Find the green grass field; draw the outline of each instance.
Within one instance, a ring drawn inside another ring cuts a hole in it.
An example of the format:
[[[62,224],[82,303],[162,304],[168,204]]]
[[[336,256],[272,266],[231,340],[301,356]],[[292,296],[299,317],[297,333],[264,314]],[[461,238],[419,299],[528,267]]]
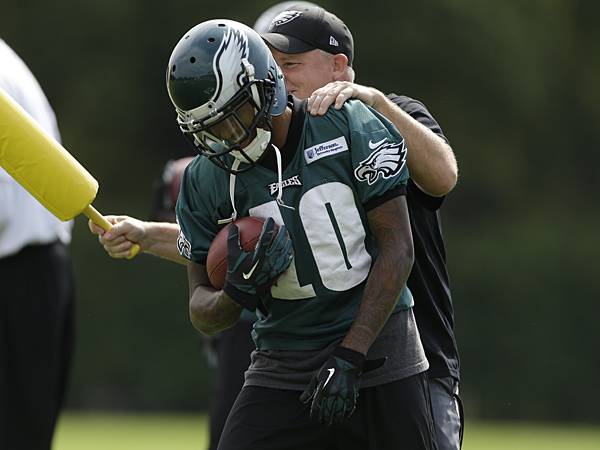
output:
[[[466,422],[463,446],[463,450],[532,450],[536,449],[553,450],[587,450],[600,449],[600,427],[549,424],[537,423],[533,424],[528,423]]]
[[[172,450],[204,450],[208,447],[207,432],[207,419],[205,415],[147,414],[112,414],[69,411],[62,415],[57,428],[53,450]],[[600,427],[547,424],[476,422],[467,422],[463,450],[530,450],[534,449],[555,450],[600,450]]]
[[[62,415],[58,424],[54,440],[53,450],[173,450],[205,450],[208,446],[208,423],[206,415],[150,414],[119,414],[79,412],[69,411]]]

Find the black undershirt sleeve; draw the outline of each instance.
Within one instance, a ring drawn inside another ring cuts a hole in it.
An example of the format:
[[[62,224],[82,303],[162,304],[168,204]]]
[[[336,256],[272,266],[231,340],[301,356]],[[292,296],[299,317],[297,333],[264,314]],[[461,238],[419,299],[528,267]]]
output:
[[[400,196],[406,195],[406,184],[401,184],[387,191],[381,195],[375,197],[371,199],[367,202],[363,204],[366,212],[368,212],[373,209],[393,198]]]

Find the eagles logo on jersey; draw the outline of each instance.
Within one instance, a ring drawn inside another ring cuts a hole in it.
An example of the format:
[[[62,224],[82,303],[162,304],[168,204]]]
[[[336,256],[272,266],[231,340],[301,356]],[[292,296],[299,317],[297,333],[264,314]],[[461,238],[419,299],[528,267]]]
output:
[[[407,153],[404,141],[397,143],[386,143],[387,138],[378,142],[374,143],[370,141],[368,146],[372,149],[376,149],[365,160],[361,161],[355,170],[355,176],[360,181],[365,181],[370,185],[376,182],[380,174],[384,178],[391,178],[398,174],[405,165]]]
[[[177,243],[177,247],[180,254],[189,259],[191,256],[191,245],[189,241],[188,241],[182,231],[180,231],[178,236]]]
[[[299,175],[295,175],[292,177],[281,181],[281,186],[279,182],[269,184],[268,186],[271,196],[275,196],[279,191],[279,187],[284,188],[293,186],[298,187],[303,186]]]

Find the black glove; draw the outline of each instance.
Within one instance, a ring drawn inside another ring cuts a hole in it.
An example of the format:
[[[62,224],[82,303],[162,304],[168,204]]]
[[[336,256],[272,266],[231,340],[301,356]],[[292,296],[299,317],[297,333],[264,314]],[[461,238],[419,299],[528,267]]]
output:
[[[313,400],[310,413],[311,419],[319,421],[329,426],[334,423],[340,422],[352,414],[356,406],[359,380],[362,374],[382,366],[386,362],[386,357],[372,361],[367,361],[364,355],[348,348],[337,346],[324,365],[312,379],[309,385],[300,397],[301,402],[307,403],[312,397]]]
[[[223,290],[227,295],[247,309],[253,312],[258,308],[263,314],[268,315],[268,310],[260,298],[265,295],[277,279],[290,265],[293,257],[292,252],[292,245],[286,228],[282,225],[279,229],[278,235],[274,237],[275,223],[271,217],[264,222],[262,233],[254,251],[250,253],[244,252],[240,244],[238,227],[234,223],[230,227],[228,237],[227,261],[228,267]]]

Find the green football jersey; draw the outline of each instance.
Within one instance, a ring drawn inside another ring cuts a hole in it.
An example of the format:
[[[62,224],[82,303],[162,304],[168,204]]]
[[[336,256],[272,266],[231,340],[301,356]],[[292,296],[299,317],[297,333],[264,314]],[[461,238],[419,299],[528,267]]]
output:
[[[358,312],[365,284],[377,252],[375,240],[370,232],[364,205],[379,196],[384,196],[407,182],[406,149],[402,137],[389,121],[359,101],[349,101],[339,111],[332,108],[323,117],[306,114],[306,101],[293,103],[293,116],[286,144],[282,150],[287,163],[282,172],[282,206],[276,200],[278,192],[278,173],[260,165],[235,177],[235,207],[238,217],[250,216],[273,217],[277,224],[287,227],[293,244],[294,258],[291,266],[271,289],[270,295],[264,300],[269,310],[268,317],[259,316],[253,334],[258,350],[317,350],[346,335]],[[182,255],[204,265],[210,244],[223,225],[218,221],[231,217],[233,209],[229,186],[233,176],[213,164],[205,157],[197,157],[186,169],[177,206],[177,215],[181,229],[178,245]],[[413,307],[412,296],[406,287],[393,312]]]

